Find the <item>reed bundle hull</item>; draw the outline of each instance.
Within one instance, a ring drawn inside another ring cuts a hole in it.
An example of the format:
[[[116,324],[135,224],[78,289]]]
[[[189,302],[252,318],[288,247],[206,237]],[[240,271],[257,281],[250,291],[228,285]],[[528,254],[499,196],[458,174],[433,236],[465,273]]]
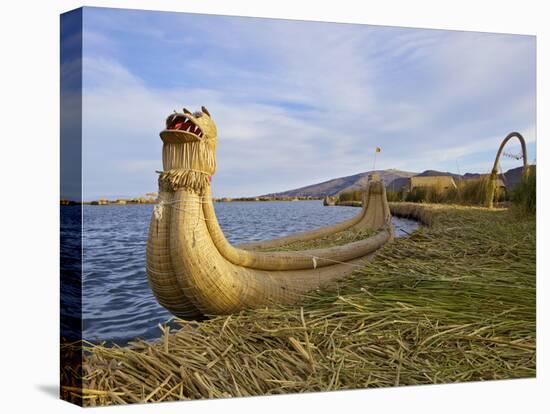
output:
[[[393,237],[390,213],[383,184],[379,182],[371,182],[364,197],[362,211],[353,218],[339,224],[270,241],[234,246],[229,243],[219,225],[212,202],[210,181],[215,169],[215,152],[216,140],[215,127],[209,115],[196,116],[185,113],[180,123],[202,134],[201,140],[169,130],[161,133],[164,142],[163,155],[164,169],[159,178],[159,201],[151,220],[147,250],[147,271],[150,285],[159,303],[175,315],[184,319],[199,319],[207,315],[234,313],[244,309],[279,303],[294,303],[306,293],[349,275],[376,251]],[[262,248],[282,246],[297,241],[312,240],[346,230],[359,231],[368,229],[374,232],[373,236],[340,246],[296,251],[275,252],[255,251]]]

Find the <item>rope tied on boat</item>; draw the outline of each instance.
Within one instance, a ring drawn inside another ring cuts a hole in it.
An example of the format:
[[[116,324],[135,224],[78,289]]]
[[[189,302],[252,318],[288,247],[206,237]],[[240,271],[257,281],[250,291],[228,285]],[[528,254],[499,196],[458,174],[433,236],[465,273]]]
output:
[[[161,202],[156,205],[155,206],[153,211],[154,213],[155,218],[157,221],[157,222],[161,221],[163,216],[164,206],[162,202]]]
[[[207,187],[211,182],[211,173],[208,171],[190,168],[176,168],[164,171],[156,171],[159,175],[159,188],[167,191],[174,192],[181,188],[185,188],[193,191],[200,195],[202,195]]]
[[[156,220],[161,222],[163,215],[165,206],[174,206],[175,209],[179,211],[186,211],[183,209],[176,207],[177,204],[187,203],[204,204],[209,203],[208,198],[203,196],[196,199],[195,198],[191,199],[180,198],[173,201],[169,201],[163,200],[160,196],[157,205],[156,204],[153,211]],[[206,218],[202,217],[202,219],[206,221]]]

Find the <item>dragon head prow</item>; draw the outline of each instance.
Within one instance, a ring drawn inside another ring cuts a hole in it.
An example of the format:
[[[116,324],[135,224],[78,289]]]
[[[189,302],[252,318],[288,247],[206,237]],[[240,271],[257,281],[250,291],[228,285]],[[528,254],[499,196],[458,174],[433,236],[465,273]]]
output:
[[[160,136],[164,143],[176,144],[203,141],[215,145],[217,137],[217,128],[209,112],[206,107],[202,106],[200,111],[192,112],[184,108],[182,113],[174,111],[166,120],[166,126],[164,130],[160,132]]]
[[[202,105],[201,110],[193,113],[184,108],[182,113],[174,111],[166,120],[166,128],[159,133],[163,143],[163,170],[159,177],[159,187],[161,191],[175,191],[181,188],[188,189],[200,194],[204,192],[216,170],[216,158],[217,128],[208,110]]]

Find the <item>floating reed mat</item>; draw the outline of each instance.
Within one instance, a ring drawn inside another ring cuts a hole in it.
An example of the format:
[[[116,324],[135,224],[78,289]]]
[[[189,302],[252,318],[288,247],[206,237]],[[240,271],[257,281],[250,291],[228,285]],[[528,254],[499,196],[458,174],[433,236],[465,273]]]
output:
[[[243,396],[423,384],[533,377],[536,371],[535,290],[535,217],[511,218],[509,211],[439,205],[392,204],[393,214],[417,216],[430,225],[419,229],[408,238],[400,238],[387,245],[351,277],[340,282],[331,289],[312,293],[299,306],[283,306],[245,311],[229,316],[220,316],[200,323],[179,321],[179,330],[162,327],[162,337],[156,342],[135,341],[126,347],[98,345],[86,346],[83,366],[84,404],[93,405]]]

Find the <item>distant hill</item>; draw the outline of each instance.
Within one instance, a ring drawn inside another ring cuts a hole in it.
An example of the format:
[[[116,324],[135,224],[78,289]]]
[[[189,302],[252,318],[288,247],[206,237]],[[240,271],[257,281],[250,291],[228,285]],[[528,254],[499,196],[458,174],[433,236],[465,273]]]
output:
[[[282,192],[266,194],[262,196],[269,197],[306,197],[308,196],[315,197],[334,196],[344,190],[359,188],[364,188],[369,174],[375,173],[380,175],[382,181],[387,185],[398,178],[407,177],[411,177],[417,173],[412,172],[402,171],[394,169],[383,170],[369,171],[349,176],[337,178],[320,183]]]
[[[516,167],[518,168],[511,169],[504,173],[504,178],[503,180],[505,184],[509,189],[513,188],[519,184],[521,182],[522,174],[523,167]],[[536,165],[533,165],[529,167],[531,168],[531,169],[536,172]]]
[[[344,191],[359,189],[365,188],[369,174],[379,174],[387,189],[393,191],[400,191],[404,186],[408,185],[409,178],[413,176],[451,176],[456,179],[471,179],[478,178],[482,175],[478,173],[467,173],[463,175],[433,170],[427,170],[420,173],[410,172],[393,169],[383,170],[369,171],[349,176],[337,178],[320,183],[307,186],[282,192],[266,194],[259,197],[315,197],[334,196]],[[508,189],[512,189],[521,181],[522,167],[511,169],[500,175]]]
[[[451,173],[449,172],[443,172],[435,170],[427,170],[419,174],[416,175],[419,176],[427,176],[425,177],[434,176],[451,176],[457,178],[462,177],[458,174]]]

